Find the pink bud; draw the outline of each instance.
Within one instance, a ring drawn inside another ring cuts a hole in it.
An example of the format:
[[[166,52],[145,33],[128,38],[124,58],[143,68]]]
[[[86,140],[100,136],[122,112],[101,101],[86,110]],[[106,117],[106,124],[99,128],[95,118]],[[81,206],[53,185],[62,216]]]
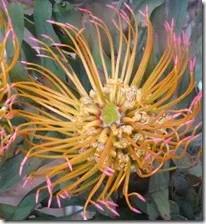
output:
[[[47,207],[50,208],[52,200],[52,194],[49,198]]]
[[[61,208],[61,202],[59,197],[57,196],[56,196],[58,207]]]
[[[106,206],[108,206],[108,203],[104,202],[106,201],[100,200],[99,201],[100,203]]]
[[[21,63],[24,64],[28,64],[28,62],[22,60]]]
[[[66,46],[64,44],[60,43],[53,43],[53,46],[61,46],[59,47],[64,46]]]
[[[165,24],[166,29],[169,31],[171,30],[170,24],[166,21]]]
[[[52,185],[50,180],[48,176],[46,181],[47,183],[47,188],[50,195],[52,195],[52,188],[51,187]]]
[[[173,37],[174,42],[177,42],[176,32],[175,34],[174,32]]]
[[[28,182],[29,181],[29,177],[26,177],[26,178],[22,186],[22,188],[24,188]]]
[[[5,10],[7,8],[6,4],[4,0],[2,0],[2,3]]]
[[[163,140],[160,138],[153,137],[152,139],[153,141],[158,143],[159,142]]]
[[[174,18],[172,18],[171,23],[171,27],[173,30],[174,26]]]
[[[126,8],[130,11],[132,11],[131,7],[126,3],[124,1],[123,5],[124,4]]]
[[[72,165],[68,158],[66,156],[66,159],[68,166],[71,172],[73,170],[72,167]]]
[[[87,9],[83,8],[78,8],[79,11],[90,14],[92,12]]]
[[[56,24],[56,22],[52,20],[46,20],[47,22],[52,24]]]
[[[0,132],[0,136],[2,137],[5,133],[5,130],[2,128]]]
[[[22,173],[23,167],[25,164],[28,158],[26,155],[20,165],[19,174],[21,177]]]
[[[36,42],[39,42],[39,40],[33,37],[30,37],[28,38]]]
[[[108,204],[115,207],[118,207],[119,205],[112,201],[107,201]]]
[[[189,108],[190,110],[202,97],[202,92],[201,90],[198,94],[192,101]]]
[[[17,135],[16,130],[13,135],[11,137],[10,141],[13,142],[16,140]]]
[[[110,4],[106,4],[106,7],[113,9],[117,9],[112,5]]]
[[[116,28],[119,28],[117,24],[113,18],[112,21],[112,22]]]
[[[36,193],[35,201],[37,205],[38,202],[40,190],[38,189]]]
[[[13,29],[9,29],[6,34],[5,37],[6,41],[7,40],[12,30]]]
[[[106,170],[113,173],[115,172],[115,170],[109,167],[107,167]]]
[[[62,194],[60,194],[59,197],[63,199],[67,199],[65,198],[67,197]]]
[[[192,120],[189,120],[183,123],[185,124],[182,125],[187,125],[193,122],[194,120],[195,119],[190,119]]]
[[[67,191],[64,189],[63,191],[67,198],[69,198],[70,197]]]
[[[51,37],[49,37],[49,36],[45,34],[41,34],[41,36],[47,39],[50,39],[51,41]]]
[[[143,213],[137,209],[133,208],[132,207],[132,211],[138,214],[139,214]]]
[[[172,137],[169,138],[164,140],[164,143],[168,144],[172,138]]]
[[[36,56],[41,57],[48,57],[48,55],[40,54],[36,54]]]
[[[117,216],[120,216],[118,212],[114,209],[110,207],[107,208],[111,211],[111,212]]]
[[[178,56],[175,56],[174,64],[177,65],[178,63]]]
[[[114,175],[104,170],[103,173],[108,176],[111,176]]]
[[[86,214],[83,214],[83,220],[87,220],[87,218]]]
[[[146,202],[145,198],[140,194],[139,193],[135,193],[135,194],[141,201]]]
[[[97,203],[93,202],[94,206],[100,210],[103,211],[105,210]]]
[[[20,149],[18,148],[15,153],[16,156],[20,151]]]
[[[150,14],[149,13],[149,6],[147,4],[145,10],[146,15]]]
[[[183,114],[184,113],[176,113],[178,114],[174,114],[172,117],[172,118],[176,118]]]
[[[190,70],[190,72],[193,72],[196,64],[196,57],[192,60],[191,58],[189,66]]]
[[[124,21],[125,20],[127,23],[129,19],[127,16],[126,16],[121,12],[120,11],[120,15]]]
[[[47,185],[51,186],[52,184],[50,179],[47,175],[46,180],[47,178]]]
[[[144,14],[142,10],[138,10],[140,14],[144,17],[146,17],[146,15],[145,12]]]
[[[166,22],[164,25],[166,32],[169,32],[168,25],[167,27]]]

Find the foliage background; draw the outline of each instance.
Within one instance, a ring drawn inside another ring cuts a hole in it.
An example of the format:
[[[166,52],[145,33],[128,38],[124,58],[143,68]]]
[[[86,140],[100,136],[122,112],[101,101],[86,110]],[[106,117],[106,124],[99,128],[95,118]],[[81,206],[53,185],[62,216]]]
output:
[[[25,60],[39,63],[53,70],[62,79],[66,78],[61,70],[49,61],[40,59],[36,56],[37,52],[32,48],[34,43],[28,38],[31,36],[41,39],[41,34],[43,33],[63,42],[67,42],[60,30],[55,29],[51,24],[46,23],[45,19],[52,19],[63,22],[68,22],[78,27],[88,19],[77,10],[78,7],[85,7],[91,10],[101,18],[110,18],[110,13],[103,4],[112,3],[121,8],[122,3],[126,2],[131,5],[137,15],[137,19],[141,18],[137,10],[144,10],[146,5],[149,5],[150,17],[154,27],[156,44],[151,65],[158,59],[164,48],[165,39],[164,20],[170,21],[173,17],[175,20],[176,32],[185,31],[190,38],[191,42],[191,56],[197,56],[197,60],[196,73],[197,91],[201,89],[202,71],[202,5],[201,0],[122,0],[115,1],[109,0],[70,0],[66,1],[58,0],[8,0],[8,7],[15,31],[21,44],[21,56],[17,64],[10,74],[11,82],[14,82],[28,79],[26,71],[20,61]],[[129,210],[123,198],[118,198],[119,210],[120,215],[119,220],[154,220],[159,219],[170,220],[202,220],[202,161],[196,157],[198,151],[201,146],[201,137],[192,143],[184,160],[178,161],[172,161],[178,167],[174,172],[160,173],[155,175],[150,178],[140,179],[135,175],[131,177],[130,189],[134,189],[144,195],[147,199],[147,203],[143,203],[135,198],[133,202],[143,213],[140,215],[133,213]],[[18,169],[23,157],[21,154],[14,156],[14,149],[25,146],[20,138],[11,148],[4,158],[1,159],[0,174],[0,218],[7,220],[26,220],[31,219],[32,221],[41,220],[70,220],[81,219],[81,210],[73,208],[68,215],[65,209],[57,209],[57,203],[52,201],[51,209],[46,209],[48,195],[46,191],[41,194],[40,199],[41,205],[37,207],[34,200],[35,191],[35,187],[42,183],[43,179],[39,179],[35,181],[34,185],[24,188],[21,187],[23,179],[18,174]],[[90,206],[91,219],[96,220],[114,220],[109,213],[102,214]],[[33,159],[28,163],[24,169],[24,176],[39,167],[42,163],[37,159]],[[73,206],[82,206],[84,203],[84,199],[80,197],[73,197],[68,201],[63,202],[64,207]],[[80,75],[80,78],[84,77],[84,72],[79,61],[71,61],[72,65]],[[144,27],[141,27],[141,41],[139,49],[139,53],[141,54],[145,38]],[[183,91],[187,82],[187,76],[182,82],[177,92],[178,95]],[[88,37],[93,44],[94,33],[88,29]],[[192,98],[188,98],[179,106],[186,106]],[[92,51],[95,56],[95,43]],[[15,120],[14,123],[18,124],[19,120]],[[202,119],[200,114],[198,120]]]

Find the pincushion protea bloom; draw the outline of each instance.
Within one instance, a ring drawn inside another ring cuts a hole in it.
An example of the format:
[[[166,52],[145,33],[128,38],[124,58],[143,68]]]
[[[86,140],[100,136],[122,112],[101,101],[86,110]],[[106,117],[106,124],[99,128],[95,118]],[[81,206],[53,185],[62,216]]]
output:
[[[13,30],[12,24],[4,1],[1,1],[4,7],[0,11],[0,143],[0,158],[8,148],[11,142],[13,142],[16,136],[15,131],[10,121],[12,117],[11,112],[11,108],[13,99],[10,86],[8,83],[8,74],[15,65],[18,59],[20,50],[18,41],[16,36]],[[8,43],[9,38],[13,40],[9,43],[14,46],[12,46],[14,54],[13,58],[8,58],[6,47]]]
[[[161,58],[147,79],[142,81],[151,55],[153,46],[153,29],[148,14],[148,10],[142,14],[147,28],[147,40],[142,58],[137,68],[135,68],[135,60],[138,44],[138,24],[134,13],[130,7],[125,4],[128,14],[110,5],[108,7],[116,13],[118,22],[112,21],[119,34],[119,43],[116,55],[114,48],[114,42],[107,26],[102,20],[94,16],[90,11],[83,9],[81,11],[88,13],[97,33],[99,50],[102,64],[104,77],[100,77],[87,41],[84,36],[84,28],[79,30],[74,26],[53,21],[48,22],[57,25],[73,41],[73,46],[60,43],[55,43],[53,39],[45,35],[41,35],[52,43],[50,45],[33,38],[39,44],[40,56],[53,60],[62,68],[75,87],[76,93],[72,90],[51,71],[40,65],[28,62],[23,62],[27,67],[28,71],[34,71],[40,74],[46,85],[31,77],[31,81],[20,82],[13,85],[18,91],[19,99],[21,103],[31,107],[31,111],[17,110],[12,111],[17,116],[22,116],[29,121],[18,126],[17,134],[25,134],[25,138],[32,147],[27,151],[20,168],[20,176],[24,165],[29,158],[35,157],[54,160],[61,159],[61,164],[39,169],[27,176],[26,183],[34,177],[45,176],[47,185],[39,188],[36,197],[37,203],[40,190],[47,189],[50,195],[48,206],[50,206],[53,195],[52,190],[60,184],[64,184],[55,196],[61,208],[61,198],[66,198],[84,192],[89,192],[84,207],[84,219],[86,219],[86,209],[90,203],[101,210],[108,208],[117,216],[116,205],[111,199],[112,194],[121,188],[129,208],[135,212],[140,213],[138,209],[134,208],[130,201],[130,196],[136,196],[145,202],[145,199],[137,192],[129,192],[128,187],[131,173],[135,173],[142,178],[148,177],[158,172],[167,161],[173,158],[181,158],[185,155],[188,145],[197,135],[197,130],[201,124],[190,130],[196,116],[200,110],[201,92],[197,95],[188,108],[179,110],[171,109],[189,95],[195,86],[194,75],[195,59],[189,59],[189,41],[184,33],[178,37],[174,34],[174,23],[164,23],[167,34],[167,47]],[[81,59],[91,85],[91,89],[89,93],[85,90],[84,85],[75,73],[70,65],[67,57],[63,52],[72,50]],[[188,68],[190,81],[188,87],[183,94],[175,98],[174,95],[182,77]],[[111,68],[111,73],[109,73],[102,44],[102,30],[106,35],[110,46]],[[123,22],[127,27],[127,33],[123,33]],[[100,193],[100,186],[105,186]],[[180,153],[178,148],[183,148]],[[127,47],[123,52],[123,46]]]

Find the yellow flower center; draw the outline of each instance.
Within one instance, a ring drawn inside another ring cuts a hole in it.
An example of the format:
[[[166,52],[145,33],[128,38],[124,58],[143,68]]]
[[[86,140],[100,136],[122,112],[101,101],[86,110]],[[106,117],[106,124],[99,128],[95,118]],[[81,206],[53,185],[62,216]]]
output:
[[[108,104],[103,107],[101,115],[102,120],[106,126],[110,125],[114,122],[118,123],[118,122],[120,118],[120,113],[118,111],[118,107],[115,105],[111,103]]]

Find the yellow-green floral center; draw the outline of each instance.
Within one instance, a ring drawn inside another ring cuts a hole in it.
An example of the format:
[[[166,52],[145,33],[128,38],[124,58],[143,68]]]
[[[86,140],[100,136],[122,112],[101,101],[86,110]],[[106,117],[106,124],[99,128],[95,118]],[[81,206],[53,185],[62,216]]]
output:
[[[105,125],[109,125],[113,123],[114,122],[118,122],[120,117],[120,114],[119,114],[117,106],[116,106],[112,103],[108,103],[110,104],[105,105],[103,109],[102,110],[102,119]]]

